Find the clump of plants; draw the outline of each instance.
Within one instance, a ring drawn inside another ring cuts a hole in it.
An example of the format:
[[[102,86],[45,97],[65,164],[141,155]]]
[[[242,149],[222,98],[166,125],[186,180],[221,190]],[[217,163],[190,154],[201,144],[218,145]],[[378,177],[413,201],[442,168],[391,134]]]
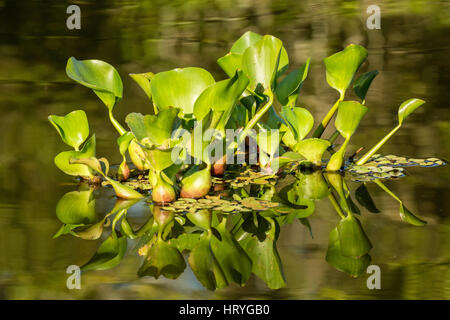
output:
[[[49,116],[49,120],[59,133],[63,141],[74,149],[55,156],[55,165],[65,173],[93,183],[106,179],[119,198],[136,199],[143,197],[143,193],[127,184],[131,172],[139,172],[145,176],[152,188],[151,195],[153,203],[172,203],[180,197],[197,199],[205,197],[211,190],[213,177],[225,175],[228,168],[252,166],[259,167],[264,174],[274,177],[285,168],[296,165],[329,172],[339,172],[351,167],[362,168],[402,125],[408,116],[425,103],[421,99],[411,98],[400,105],[398,113],[398,125],[365,154],[358,159],[347,155],[350,140],[368,110],[364,100],[368,90],[378,71],[371,71],[358,76],[358,71],[369,55],[364,47],[352,44],[340,51],[324,59],[327,83],[338,92],[337,99],[324,118],[315,126],[314,117],[307,108],[298,103],[300,92],[309,72],[310,58],[300,68],[289,71],[289,58],[281,40],[273,36],[246,32],[233,45],[228,53],[216,61],[229,78],[218,81],[206,70],[196,67],[179,68],[154,74],[150,72],[130,74],[150,100],[149,114],[131,113],[125,118],[126,128],[114,117],[114,110],[124,95],[122,81],[116,69],[108,63],[97,60],[78,60],[72,56],[67,62],[66,73],[70,78],[93,91],[107,108],[109,120],[117,131],[117,143],[122,159],[115,175],[109,175],[109,162],[103,158],[96,159],[95,135],[89,136],[88,120],[84,111],[76,110],[64,116]],[[340,134],[345,140],[336,152],[333,143]],[[325,129],[332,124],[334,119],[335,132],[328,137],[324,136]],[[359,101],[346,100],[346,95],[351,89]],[[235,134],[230,138],[228,133],[232,128]]]

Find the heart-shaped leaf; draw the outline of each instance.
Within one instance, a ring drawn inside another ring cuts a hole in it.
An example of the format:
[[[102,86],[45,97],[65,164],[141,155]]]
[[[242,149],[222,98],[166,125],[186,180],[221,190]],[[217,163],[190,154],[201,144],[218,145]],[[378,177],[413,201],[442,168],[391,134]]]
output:
[[[313,162],[317,166],[322,166],[322,160],[323,154],[331,144],[327,140],[315,138],[309,138],[311,139],[306,139],[299,142],[293,147],[293,151],[297,152],[303,156],[309,161]]]
[[[246,49],[261,39],[262,39],[262,36],[251,31],[247,31],[234,43],[229,53],[226,55],[218,59],[217,62],[221,68],[225,71],[228,76],[231,77],[235,74],[237,70],[242,68],[242,56]]]
[[[95,133],[86,142],[83,147],[80,151],[68,151],[62,152],[57,155],[54,160],[55,165],[66,174],[75,176],[88,177],[92,176],[92,172],[86,165],[80,164],[70,164],[70,159],[75,158],[94,157],[96,152],[96,144]]]
[[[202,120],[209,112],[212,109],[214,113],[222,113],[227,111],[232,108],[238,99],[239,99],[249,83],[248,79],[242,71],[237,71],[235,75],[230,79],[217,82],[204,90],[194,104],[194,114],[197,120]]]
[[[154,103],[159,111],[168,107],[180,108],[185,116],[193,113],[195,101],[206,88],[215,83],[214,79],[209,72],[203,69],[195,67],[187,67],[189,68],[176,69],[159,73],[154,76],[150,84]]]
[[[132,113],[126,116],[126,122],[133,133],[137,140],[142,142],[144,139],[148,139],[152,145],[167,147],[170,143],[174,123],[180,110],[175,108],[168,107],[168,108],[163,109],[156,115],[147,115],[145,116],[139,113]]]
[[[361,120],[368,110],[367,107],[355,101],[344,101],[339,103],[338,112],[335,122],[336,128],[344,138],[349,139],[354,133],[358,127]]]
[[[71,112],[65,116],[50,115],[48,119],[51,123],[56,129],[60,135],[64,143],[72,147],[76,150],[79,150],[80,145],[85,141],[89,134],[89,127],[87,118],[86,113],[82,110],[77,110]]]
[[[295,107],[300,91],[302,87],[303,83],[307,76],[309,68],[310,59],[308,58],[307,62],[301,67],[289,73],[277,86],[275,92],[278,99],[281,104],[290,106]]]
[[[310,112],[306,109],[297,107],[283,106],[282,109],[281,114],[284,119],[288,125],[293,134],[295,140],[298,142],[304,139],[313,127],[314,123],[314,119]]]
[[[272,90],[275,86],[276,77],[283,73],[287,69],[289,61],[286,50],[285,50],[281,41],[277,38],[266,34],[264,37],[246,49],[242,58],[242,69],[249,79],[250,81],[249,88],[254,91],[259,84],[262,85],[265,90]]]
[[[366,49],[362,46],[351,44],[341,51],[332,55],[332,56],[325,58],[324,61],[326,68],[326,77],[328,84],[339,92],[341,97],[344,97],[345,92],[350,85],[356,73],[361,65],[366,59],[368,54]]]
[[[122,99],[123,85],[119,74],[115,68],[106,62],[98,60],[78,60],[72,56],[67,62],[66,71],[67,75],[72,79],[85,86],[93,90],[95,94],[99,97],[108,108],[110,110],[112,110],[117,100]]]

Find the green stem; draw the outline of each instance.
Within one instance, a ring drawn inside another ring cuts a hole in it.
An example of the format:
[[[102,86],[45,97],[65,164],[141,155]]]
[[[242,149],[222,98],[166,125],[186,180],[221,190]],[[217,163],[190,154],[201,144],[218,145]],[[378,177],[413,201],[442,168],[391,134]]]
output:
[[[346,218],[346,217],[343,212],[338,203],[333,193],[331,191],[328,196],[329,199],[336,211],[342,219]]]
[[[268,91],[264,93],[269,97],[269,99],[265,105],[259,110],[247,124],[243,130],[241,137],[244,137],[240,139],[245,139],[245,137],[249,130],[253,128],[260,119],[268,110],[272,105],[273,103],[273,94],[271,90],[268,90]]]
[[[127,209],[123,209],[117,213],[113,220],[112,225],[112,231],[115,235],[116,234],[115,227],[117,223],[124,214],[127,213]]]
[[[328,112],[314,132],[312,136],[314,138],[320,138],[334,114],[338,108],[339,103],[344,99],[344,95],[341,95],[339,99],[337,100],[333,106]]]
[[[110,109],[109,112],[109,117],[111,122],[120,135],[122,135],[126,133],[127,132],[123,127],[114,117],[112,113],[112,109]]]
[[[382,139],[356,162],[356,165],[364,165],[386,142],[389,139],[393,136],[393,134],[400,129],[401,125],[399,124],[392,130]]]
[[[338,138],[340,134],[338,130],[335,130],[335,131],[330,137],[328,140],[331,144],[333,144],[337,138]]]
[[[374,181],[378,186],[392,197],[401,204],[402,204],[402,201],[390,190],[378,179],[375,179]]]

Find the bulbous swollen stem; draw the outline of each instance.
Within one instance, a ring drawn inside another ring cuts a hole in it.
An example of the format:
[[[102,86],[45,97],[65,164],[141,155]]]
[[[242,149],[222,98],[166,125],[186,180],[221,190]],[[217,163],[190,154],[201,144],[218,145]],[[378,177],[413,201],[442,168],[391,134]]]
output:
[[[212,185],[211,172],[211,165],[207,164],[206,168],[198,171],[184,178],[181,182],[182,186],[180,194],[182,198],[201,198],[207,195]]]
[[[162,178],[160,172],[153,172],[149,175],[149,179],[152,185],[152,200],[157,203],[169,203],[175,201],[176,197],[176,193],[172,185],[171,185]]]

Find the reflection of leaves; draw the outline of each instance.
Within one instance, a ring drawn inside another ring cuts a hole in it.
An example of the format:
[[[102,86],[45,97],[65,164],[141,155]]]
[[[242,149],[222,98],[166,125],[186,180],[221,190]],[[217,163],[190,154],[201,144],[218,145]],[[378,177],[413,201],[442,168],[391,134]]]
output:
[[[373,213],[377,213],[381,212],[376,208],[376,206],[365,185],[366,184],[361,184],[357,189],[355,192],[355,196],[357,201],[364,207],[369,211]]]
[[[183,257],[178,249],[159,239],[156,239],[151,245],[143,264],[138,271],[139,277],[146,276],[154,276],[157,280],[160,275],[170,279],[175,279],[180,276],[186,267],[186,264]]]
[[[257,233],[248,233],[243,236],[239,242],[243,248],[250,257],[253,263],[252,272],[264,281],[270,289],[277,289],[285,286],[285,279],[282,264],[276,246],[276,230],[277,222],[272,219],[268,218],[267,219],[270,223],[270,228],[266,232],[263,223],[259,224],[258,227],[253,224],[253,229],[257,229]]]
[[[339,234],[340,248],[342,255],[352,258],[358,258],[368,253],[372,247],[372,246],[359,221],[357,218],[350,215],[340,221],[337,228]]]
[[[421,219],[416,216],[411,212],[401,203],[400,204],[400,216],[402,220],[412,225],[418,226],[422,226],[426,224],[427,222]]]
[[[210,237],[204,234],[199,240],[198,244],[191,252],[188,259],[190,267],[197,278],[203,286],[210,290],[214,290],[217,288],[222,288],[228,285],[225,275],[211,249],[210,244]]]
[[[119,237],[113,232],[100,246],[94,256],[83,266],[80,268],[84,271],[89,270],[105,270],[113,268],[119,264],[123,258],[127,248],[127,239],[123,236]]]
[[[226,221],[225,218],[215,229],[220,233],[220,239],[216,237],[211,237],[211,249],[224,273],[228,282],[234,282],[242,286],[244,286],[251,274],[252,268],[252,261],[239,244],[225,227]]]
[[[353,277],[357,277],[366,270],[369,265],[371,261],[371,257],[367,254],[365,254],[359,258],[353,258],[346,256],[342,254],[341,245],[338,229],[336,228],[330,232],[328,249],[326,257],[326,261],[332,266],[338,270],[346,273]]]

